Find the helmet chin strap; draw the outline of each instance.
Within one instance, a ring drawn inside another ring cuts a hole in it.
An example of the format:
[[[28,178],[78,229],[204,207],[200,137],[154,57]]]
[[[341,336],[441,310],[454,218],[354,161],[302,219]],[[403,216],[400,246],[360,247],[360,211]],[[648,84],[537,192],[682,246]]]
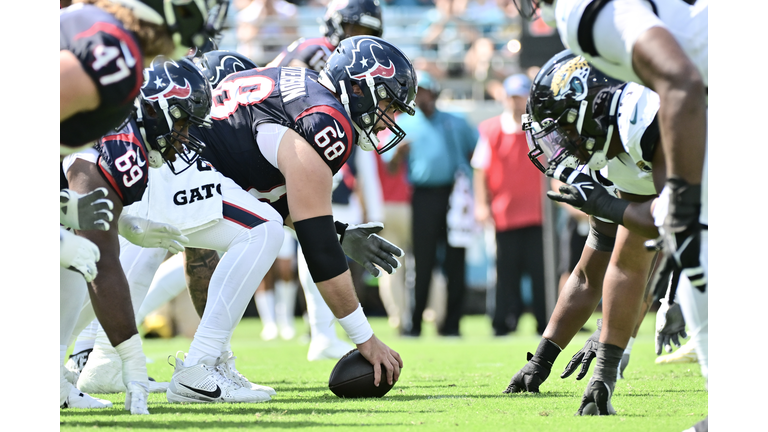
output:
[[[374,135],[372,140],[368,133],[373,129],[373,125],[365,129],[360,128],[355,121],[351,121],[352,125],[358,133],[358,138],[357,143],[360,148],[366,151],[371,151],[375,150],[379,140]],[[350,118],[353,118],[349,107],[349,96],[346,91],[346,87],[343,81],[339,81],[339,85],[341,93],[340,98],[343,105]],[[379,103],[373,89],[374,81],[369,75],[365,78],[370,89],[376,104]],[[375,125],[377,120],[374,115],[374,120],[373,124]]]
[[[589,168],[593,170],[599,170],[606,166],[608,162],[607,155],[607,151],[611,141],[614,128],[613,122],[614,124],[615,115],[622,90],[623,89],[618,89],[614,94],[611,103],[608,119],[609,125],[607,131],[606,138],[601,149],[594,151],[588,163]]]
[[[162,167],[164,160],[162,154],[158,151],[154,149],[149,146],[147,137],[145,129],[143,125],[143,120],[142,111],[140,105],[139,98],[137,98],[134,104],[138,110],[136,110],[137,116],[137,123],[139,127],[139,130],[145,143],[148,151],[147,159],[151,168],[155,168],[156,169]]]

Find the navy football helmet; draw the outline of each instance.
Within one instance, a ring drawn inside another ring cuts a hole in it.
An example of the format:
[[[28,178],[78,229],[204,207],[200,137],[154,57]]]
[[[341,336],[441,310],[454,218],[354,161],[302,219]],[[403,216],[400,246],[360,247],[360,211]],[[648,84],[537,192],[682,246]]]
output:
[[[405,133],[386,112],[393,108],[402,113],[415,115],[415,98],[417,90],[417,78],[412,63],[402,51],[393,45],[379,38],[371,36],[357,36],[343,40],[328,60],[325,67],[320,73],[318,81],[338,95],[351,119],[358,134],[358,145],[365,151],[375,150],[380,154],[394,147],[405,137]],[[388,144],[380,146],[374,128],[381,119],[392,134]],[[382,110],[378,105],[381,100],[387,100],[386,109]],[[357,84],[363,95],[355,94],[353,86]]]
[[[245,70],[258,68],[258,66],[246,56],[233,51],[223,50],[215,50],[203,54],[199,59],[194,59],[197,65],[206,77],[213,88],[216,88],[219,83],[227,76],[233,73]]]
[[[383,33],[382,20],[382,12],[379,0],[332,0],[327,7],[326,12],[321,25],[321,33],[325,35],[334,46],[338,46],[341,41],[350,36],[344,28],[345,25],[354,24],[370,29],[373,36],[381,37]]]
[[[158,168],[166,161],[173,173],[178,174],[190,167],[197,159],[205,146],[203,142],[188,133],[187,126],[210,126],[209,116],[212,105],[212,89],[207,79],[191,60],[184,58],[176,61],[159,55],[153,61],[150,67],[144,70],[144,82],[137,100],[137,122],[145,141],[150,148],[148,159],[151,167]],[[173,155],[168,146],[176,149],[175,155],[187,165],[179,170],[167,156]]]
[[[593,170],[599,170],[607,164],[606,152],[612,136],[620,95],[625,83],[609,77],[569,50],[565,50],[552,57],[541,69],[533,81],[525,115],[523,115],[523,129],[527,134],[530,160],[544,173],[550,166],[563,165],[574,168],[585,163]]]
[[[110,0],[113,2],[130,9],[135,16],[142,20],[159,25],[166,25],[176,45],[186,47],[202,47],[210,38],[214,38],[222,31],[230,0]]]

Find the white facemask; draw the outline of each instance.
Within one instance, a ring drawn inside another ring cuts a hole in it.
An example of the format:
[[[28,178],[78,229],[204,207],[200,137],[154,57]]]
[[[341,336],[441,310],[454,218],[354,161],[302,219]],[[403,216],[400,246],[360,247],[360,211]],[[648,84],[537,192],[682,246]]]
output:
[[[556,28],[556,24],[555,9],[554,2],[551,4],[549,4],[542,2],[539,5],[539,12],[542,19],[547,25],[553,28]]]

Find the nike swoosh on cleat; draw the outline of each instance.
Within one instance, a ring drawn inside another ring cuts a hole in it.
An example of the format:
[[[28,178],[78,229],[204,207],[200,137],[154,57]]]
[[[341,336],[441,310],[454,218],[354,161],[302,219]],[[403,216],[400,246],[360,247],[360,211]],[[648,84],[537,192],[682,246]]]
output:
[[[210,398],[219,398],[221,395],[221,390],[218,384],[215,391],[208,391],[188,386],[184,384],[178,383],[182,386],[194,392]]]

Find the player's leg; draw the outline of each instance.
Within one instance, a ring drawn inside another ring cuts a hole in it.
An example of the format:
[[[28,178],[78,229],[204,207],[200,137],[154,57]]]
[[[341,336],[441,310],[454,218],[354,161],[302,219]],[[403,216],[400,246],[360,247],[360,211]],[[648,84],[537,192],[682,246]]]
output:
[[[150,285],[144,300],[136,313],[136,317],[137,325],[143,322],[146,316],[174,298],[186,289],[186,285],[183,262],[184,254],[175,254],[163,262],[158,268]]]
[[[263,340],[267,341],[272,340],[278,337],[279,333],[275,316],[275,292],[272,286],[274,263],[273,267],[268,271],[266,276],[261,282],[255,293],[254,298],[257,309],[262,325],[262,331],[260,335]]]
[[[294,323],[294,315],[298,286],[298,282],[294,275],[294,268],[296,257],[296,241],[286,228],[286,232],[283,243],[273,268],[276,272],[274,282],[275,304],[275,317],[281,338],[287,340],[292,339],[296,333]]]
[[[166,396],[170,402],[259,402],[271,399],[267,393],[253,390],[236,383],[222,373],[225,361],[222,355],[256,288],[274,262],[283,240],[282,218],[272,207],[259,201],[229,181],[222,181],[222,191],[224,199],[223,219],[214,226],[189,234],[189,245],[192,247],[225,251],[211,277],[204,312],[186,358],[177,358],[175,370]]]
[[[108,408],[112,406],[112,402],[94,398],[76,388],[70,381],[65,378],[67,371],[64,366],[66,352],[80,311],[88,293],[85,281],[80,273],[65,269],[60,269],[60,408]]]
[[[437,246],[441,225],[445,230],[445,209],[441,212],[440,206],[442,193],[437,197],[435,191],[429,188],[414,188],[412,199],[412,235],[414,263],[416,273],[414,289],[414,308],[412,314],[412,327],[409,334],[413,336],[421,335],[423,313],[426,308],[433,271],[436,261]]]
[[[707,291],[703,292],[693,286],[685,276],[681,276],[677,291],[677,294],[686,324],[689,330],[688,334],[695,350],[701,370],[703,376],[708,380],[708,291],[711,287],[707,286]],[[707,273],[708,271],[708,233],[705,229],[702,233],[701,244],[701,263]]]
[[[515,260],[516,256],[515,251],[521,249],[514,241],[514,231],[506,231],[496,232],[496,270],[497,276],[496,280],[495,305],[492,327],[496,336],[502,336],[517,330],[518,317],[515,312],[521,299],[520,294],[520,274],[518,270],[518,264]]]
[[[379,280],[379,291],[388,316],[389,325],[401,332],[411,327],[410,303],[405,283],[407,271],[406,263],[408,259],[404,256],[399,260],[403,266],[393,274],[383,272]],[[410,254],[410,225],[411,215],[410,205],[405,203],[394,203],[388,202],[384,204],[385,224],[380,236],[400,247],[405,253]]]
[[[310,328],[310,336],[311,340],[306,359],[313,361],[325,359],[338,359],[355,347],[351,344],[338,338],[336,331],[335,317],[323,298],[312,278],[300,245],[297,253],[298,274],[304,293],[307,306],[307,312]]]

